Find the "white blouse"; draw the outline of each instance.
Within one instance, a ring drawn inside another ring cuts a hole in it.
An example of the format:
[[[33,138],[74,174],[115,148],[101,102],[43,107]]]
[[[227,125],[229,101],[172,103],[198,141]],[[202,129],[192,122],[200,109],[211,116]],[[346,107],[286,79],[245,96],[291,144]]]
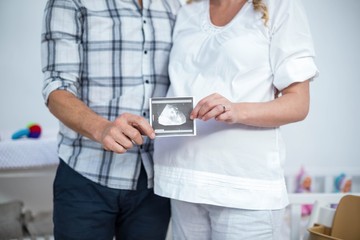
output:
[[[214,26],[210,21],[208,0],[203,0],[184,6],[179,13],[173,35],[173,47],[170,57],[169,74],[172,82],[167,96],[194,96],[197,101],[208,95],[216,92],[234,102],[264,102],[274,100],[275,89],[281,90],[296,82],[301,82],[315,77],[318,73],[314,60],[314,51],[310,32],[306,16],[300,0],[265,0],[268,7],[270,19],[266,26],[261,18],[262,14],[253,10],[252,1],[248,1],[230,23],[222,27]],[[284,208],[288,203],[283,171],[283,163],[285,156],[285,148],[279,128],[264,128],[218,122],[214,120],[206,121],[197,120],[197,137],[179,137],[157,138],[155,142],[154,162],[155,166],[155,194],[189,202],[209,204],[228,207],[259,210]]]

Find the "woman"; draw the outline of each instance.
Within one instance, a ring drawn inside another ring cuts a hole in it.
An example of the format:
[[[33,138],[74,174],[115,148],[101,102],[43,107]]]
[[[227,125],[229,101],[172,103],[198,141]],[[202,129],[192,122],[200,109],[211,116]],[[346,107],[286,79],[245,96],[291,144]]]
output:
[[[288,204],[287,194],[282,167],[285,155],[285,150],[279,127],[283,125],[303,120],[307,116],[309,108],[309,83],[318,73],[314,60],[314,53],[311,36],[305,13],[300,0],[248,0],[201,0],[184,6],[179,13],[173,36],[173,46],[170,58],[169,72],[171,81],[168,96],[194,96],[198,101],[190,116],[197,121],[197,137],[157,138],[155,145],[155,193],[172,199],[173,239],[253,239],[260,240],[279,239],[283,210]]]

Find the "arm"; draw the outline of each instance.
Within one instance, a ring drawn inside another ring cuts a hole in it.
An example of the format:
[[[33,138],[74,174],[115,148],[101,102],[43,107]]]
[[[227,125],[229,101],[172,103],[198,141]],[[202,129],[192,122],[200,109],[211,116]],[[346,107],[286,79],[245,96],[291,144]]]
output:
[[[133,143],[142,144],[143,142],[142,134],[154,139],[155,135],[152,128],[144,118],[139,116],[127,113],[121,115],[112,122],[98,115],[89,108],[80,100],[70,92],[63,90],[55,90],[49,95],[48,106],[51,113],[67,126],[77,132],[89,138],[102,144],[104,149],[116,152],[117,153],[124,153],[128,149],[133,147]]]
[[[75,96],[81,91],[80,79],[82,62],[82,54],[83,48],[82,44],[83,22],[82,12],[75,1],[67,0],[49,1],[45,8],[44,19],[42,34],[42,69],[44,73],[44,78],[43,95],[51,113],[67,126],[82,135],[102,144],[105,149],[119,153],[123,153],[135,144],[143,144],[141,133],[153,138],[154,134],[152,129],[147,121],[142,117],[126,113],[119,116],[112,122],[98,115],[79,99]]]
[[[202,99],[193,110],[191,114],[192,118],[198,118],[206,121],[214,117],[218,121],[230,123],[236,123],[259,127],[276,127],[290,123],[303,120],[307,116],[309,109],[309,81],[304,81],[306,82],[294,83],[281,91],[281,96],[269,102],[251,103],[234,103],[218,94],[213,94]],[[223,106],[225,106],[225,112],[223,107]]]

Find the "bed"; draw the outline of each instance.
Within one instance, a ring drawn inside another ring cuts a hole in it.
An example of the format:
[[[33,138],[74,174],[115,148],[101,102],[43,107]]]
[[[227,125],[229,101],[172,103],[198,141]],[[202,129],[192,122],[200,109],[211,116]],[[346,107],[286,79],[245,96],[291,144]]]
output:
[[[57,156],[57,150],[56,137],[44,137],[46,138],[32,139],[28,139],[26,138],[17,140],[5,139],[0,142],[0,173],[4,174],[7,173],[24,170],[34,170],[54,166],[58,164],[59,160]]]

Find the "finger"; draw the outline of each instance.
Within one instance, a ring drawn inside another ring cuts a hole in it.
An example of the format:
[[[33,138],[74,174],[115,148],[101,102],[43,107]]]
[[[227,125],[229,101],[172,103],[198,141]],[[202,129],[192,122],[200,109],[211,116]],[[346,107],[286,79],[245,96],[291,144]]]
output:
[[[126,126],[125,122],[121,122],[121,123],[111,127],[108,131],[107,136],[108,137],[114,141],[115,143],[119,144],[126,149],[129,149],[133,147],[133,143],[131,138],[128,137],[124,131]],[[134,130],[136,131],[135,128]],[[113,144],[112,142],[111,144]],[[109,141],[110,143],[110,140]]]
[[[138,144],[142,144],[143,139],[141,135],[144,135],[150,137],[151,139],[155,138],[155,134],[153,129],[147,120],[143,117],[132,114],[127,114],[123,117],[126,119],[126,126],[124,126],[123,131],[129,137],[133,140]],[[132,130],[136,128],[136,131]]]
[[[128,135],[126,132],[123,132],[123,133],[115,138],[114,139],[115,142],[120,145],[126,149],[129,149],[133,147],[134,146],[133,141]],[[136,143],[135,140],[134,142]]]
[[[211,110],[204,114],[201,119],[205,121],[206,121],[212,118],[215,118],[219,116],[224,113],[225,113],[224,107],[222,106],[225,106],[220,104],[215,106],[211,109]]]
[[[139,117],[142,119],[139,121],[133,122],[132,125],[135,128],[140,132],[139,138],[141,137],[142,140],[142,136],[141,135],[147,136],[152,139],[156,138],[155,137],[155,133],[154,130],[146,119]]]
[[[198,103],[193,110],[191,114],[191,117],[192,115],[193,119],[198,118],[202,118],[203,114],[201,114],[205,112],[205,108],[207,108],[206,105],[208,104],[208,100],[209,99],[205,98],[198,102]]]
[[[131,142],[136,144],[139,145],[143,144],[143,138],[142,134],[137,128],[130,125],[127,125],[122,128],[122,132],[127,139],[130,140],[131,140]]]
[[[203,104],[198,113],[198,118],[204,120],[205,120],[206,116],[208,115],[213,117],[223,112],[223,109],[221,104],[219,104],[219,101],[215,100],[211,101],[209,101]]]
[[[202,105],[202,102],[199,102],[194,108],[190,114],[190,119],[194,119],[198,118],[198,113]]]
[[[204,105],[208,104],[207,103],[207,102],[212,101],[213,97],[214,99],[214,94],[213,94],[211,95],[210,95],[200,100],[194,108],[191,113],[190,116],[191,119],[200,118],[199,115],[200,110],[203,109]]]
[[[114,140],[114,139],[109,136],[108,136],[103,139],[103,148],[108,151],[112,151],[119,154],[124,153],[128,150],[125,148]]]
[[[205,115],[209,112],[210,112],[218,105],[225,101],[224,97],[221,95],[217,93],[214,93],[204,98],[199,102],[197,108],[198,106],[197,112],[197,116],[196,117],[200,119],[203,119]]]
[[[234,118],[234,113],[231,109],[231,105],[223,105],[225,106],[224,109],[225,111],[217,116],[215,118],[216,121],[220,121],[225,122],[231,124],[235,123],[237,121]]]
[[[215,117],[215,120],[217,121],[226,122],[230,122],[228,123],[232,122],[230,120],[230,113],[228,112],[224,112],[226,113],[222,113]]]

